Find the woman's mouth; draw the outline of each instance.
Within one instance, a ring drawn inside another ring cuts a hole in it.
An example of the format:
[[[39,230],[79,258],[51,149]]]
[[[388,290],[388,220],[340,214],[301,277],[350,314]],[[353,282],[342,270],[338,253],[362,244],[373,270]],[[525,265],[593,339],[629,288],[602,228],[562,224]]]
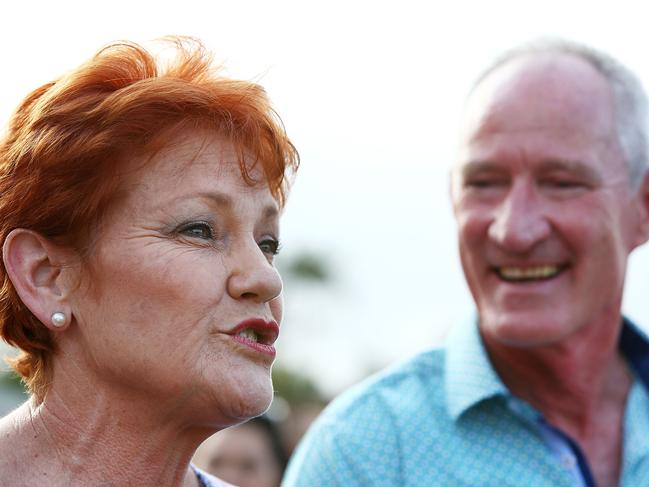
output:
[[[273,357],[277,354],[273,345],[277,338],[279,333],[279,325],[274,321],[268,321],[261,319],[249,319],[240,323],[232,330],[231,335],[235,341],[259,352]]]

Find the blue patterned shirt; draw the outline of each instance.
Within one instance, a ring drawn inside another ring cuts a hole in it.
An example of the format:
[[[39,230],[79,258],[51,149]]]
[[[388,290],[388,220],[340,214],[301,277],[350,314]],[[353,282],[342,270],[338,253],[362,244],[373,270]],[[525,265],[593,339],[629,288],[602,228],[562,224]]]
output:
[[[566,435],[546,424],[539,412],[523,401],[512,396],[491,365],[476,326],[459,326],[453,331],[445,348],[424,353],[405,363],[373,377],[349,390],[330,405],[305,436],[292,459],[282,487],[345,486],[399,487],[414,486],[520,486],[551,487],[593,485],[588,466],[576,445]],[[626,320],[620,345],[635,377],[626,404],[620,486],[625,487],[649,486],[649,342]]]
[[[191,467],[194,471],[201,487],[237,487],[229,483],[223,481],[211,475],[195,466],[196,465],[191,464]]]

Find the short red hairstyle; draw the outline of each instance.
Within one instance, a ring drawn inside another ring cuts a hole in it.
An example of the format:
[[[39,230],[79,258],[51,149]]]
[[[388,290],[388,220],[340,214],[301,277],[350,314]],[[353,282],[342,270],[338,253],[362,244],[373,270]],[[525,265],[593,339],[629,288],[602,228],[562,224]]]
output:
[[[120,42],[109,45],[76,69],[32,92],[20,105],[10,121],[7,133],[0,142],[0,242],[15,228],[27,228],[84,254],[90,244],[88,231],[99,222],[114,198],[119,186],[118,170],[136,154],[152,153],[161,148],[167,136],[185,130],[208,128],[231,140],[239,156],[239,165],[243,178],[251,185],[250,170],[252,165],[260,164],[270,190],[280,205],[284,204],[289,178],[298,167],[299,157],[262,88],[254,83],[226,78],[213,66],[211,56],[197,39],[172,37],[164,40],[175,49],[176,58],[165,65],[143,47],[131,42]],[[42,399],[51,380],[51,361],[57,347],[49,331],[23,304],[7,274],[4,264],[0,261],[0,334],[6,342],[21,349],[19,356],[10,362],[33,394]]]

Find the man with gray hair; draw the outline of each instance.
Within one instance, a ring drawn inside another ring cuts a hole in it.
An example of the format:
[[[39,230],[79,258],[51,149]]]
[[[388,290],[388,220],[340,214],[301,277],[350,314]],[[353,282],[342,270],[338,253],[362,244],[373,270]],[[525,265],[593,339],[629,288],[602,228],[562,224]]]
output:
[[[621,312],[626,264],[631,251],[649,239],[649,180],[647,174],[647,97],[633,74],[607,55],[573,43],[548,41],[512,50],[484,73],[470,94],[464,114],[459,155],[452,176],[452,202],[458,226],[461,263],[478,311],[477,322],[455,327],[445,347],[422,354],[353,388],[333,403],[311,429],[296,452],[283,486],[649,486],[649,341]]]

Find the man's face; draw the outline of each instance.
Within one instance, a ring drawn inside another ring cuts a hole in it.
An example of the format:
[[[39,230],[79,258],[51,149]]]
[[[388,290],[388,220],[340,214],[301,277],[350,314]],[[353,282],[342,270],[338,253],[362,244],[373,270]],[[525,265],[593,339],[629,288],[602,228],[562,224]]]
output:
[[[577,58],[561,55],[541,55],[511,61],[490,74],[478,87],[469,100],[462,134],[460,158],[452,177],[452,198],[459,229],[460,254],[465,274],[479,311],[481,330],[485,339],[518,347],[542,346],[557,343],[583,330],[618,319],[627,258],[630,251],[646,239],[646,211],[641,192],[631,190],[628,170],[617,139],[612,95],[606,81],[590,66]]]

